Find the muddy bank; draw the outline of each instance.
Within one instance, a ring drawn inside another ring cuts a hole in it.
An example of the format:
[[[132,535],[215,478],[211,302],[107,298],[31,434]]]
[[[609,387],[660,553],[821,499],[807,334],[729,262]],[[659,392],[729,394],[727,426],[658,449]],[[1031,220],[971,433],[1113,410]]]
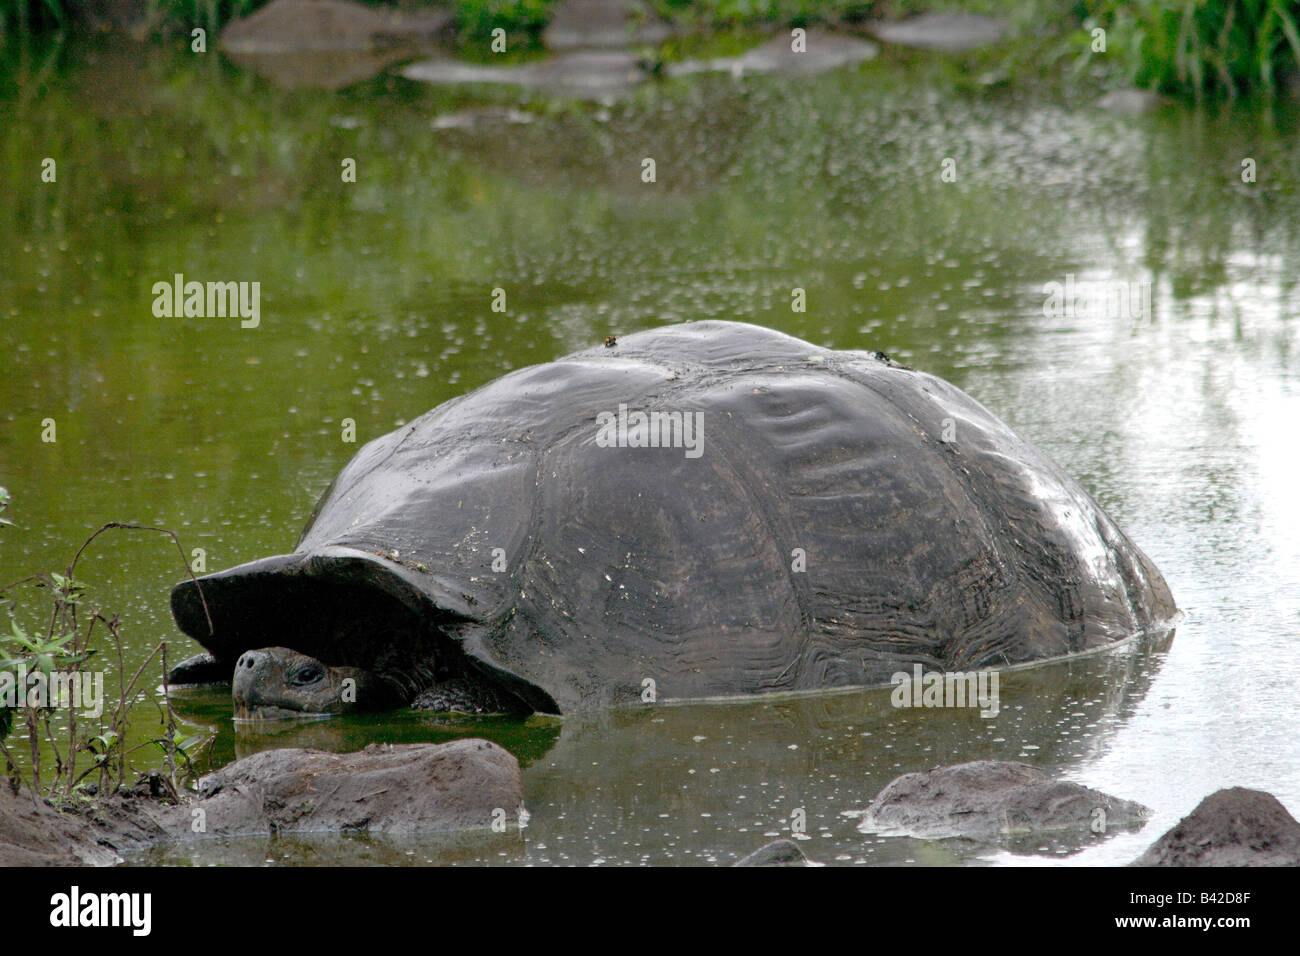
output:
[[[43,801],[37,800],[25,788],[15,792],[7,783],[0,783],[0,867],[100,866],[111,865],[120,861],[119,855],[109,846],[100,845],[97,832],[84,821],[72,813],[60,813]]]
[[[229,836],[271,836],[276,834],[370,832],[390,834],[439,833],[490,827],[517,827],[524,812],[519,764],[507,750],[482,739],[464,739],[444,744],[372,745],[350,755],[298,749],[269,750],[241,759],[200,780],[198,795],[177,797],[158,774],[144,777],[134,788],[100,802],[82,816],[57,812],[25,791],[16,794],[6,785],[0,793],[0,866],[113,865],[126,854],[163,842]]]

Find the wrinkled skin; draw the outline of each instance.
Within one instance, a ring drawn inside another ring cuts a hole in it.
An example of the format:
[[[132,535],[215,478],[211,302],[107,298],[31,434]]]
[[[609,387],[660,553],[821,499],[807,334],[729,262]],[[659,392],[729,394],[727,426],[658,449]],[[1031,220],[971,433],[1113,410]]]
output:
[[[232,682],[235,716],[238,720],[273,719],[383,710],[408,705],[413,708],[454,713],[527,715],[533,709],[473,666],[452,646],[439,653],[400,622],[371,615],[371,609],[364,615],[371,623],[365,634],[378,630],[395,635],[385,646],[389,653],[375,657],[373,667],[337,664],[283,645],[248,649],[232,662],[205,651],[181,662],[170,670],[167,683],[175,686]],[[326,647],[351,644],[353,622],[336,615],[329,623],[343,638],[333,635],[321,643]],[[288,632],[281,637],[294,639]]]
[[[284,647],[272,647],[247,651],[236,661],[232,682],[236,717],[245,719],[268,718],[309,714],[334,714],[356,709],[381,709],[392,706],[392,695],[380,680],[368,671],[352,667],[331,667],[312,657]]]
[[[376,674],[358,667],[330,666],[310,656],[283,646],[248,650],[235,663],[232,684],[235,714],[238,720],[267,719],[344,713],[350,711],[391,709],[404,702],[404,694]],[[417,695],[411,703],[413,708],[472,714],[507,713],[527,714],[528,710],[516,697],[468,674],[436,681]]]

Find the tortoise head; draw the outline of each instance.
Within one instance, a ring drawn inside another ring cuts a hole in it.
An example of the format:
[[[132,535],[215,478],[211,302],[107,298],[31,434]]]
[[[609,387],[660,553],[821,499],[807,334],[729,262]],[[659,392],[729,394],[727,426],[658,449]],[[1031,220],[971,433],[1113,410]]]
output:
[[[330,666],[311,656],[285,647],[270,647],[245,651],[236,662],[232,679],[232,691],[236,719],[263,719],[318,714],[335,714],[357,709],[384,709],[399,704],[389,683],[364,668],[345,666]]]
[[[263,559],[177,585],[172,594],[172,608],[181,629],[201,643],[211,655],[198,679],[231,680],[236,719],[336,714],[352,710],[382,710],[404,705],[432,676],[442,638],[432,605],[373,557],[294,554]],[[172,678],[189,676],[191,661],[186,661]]]

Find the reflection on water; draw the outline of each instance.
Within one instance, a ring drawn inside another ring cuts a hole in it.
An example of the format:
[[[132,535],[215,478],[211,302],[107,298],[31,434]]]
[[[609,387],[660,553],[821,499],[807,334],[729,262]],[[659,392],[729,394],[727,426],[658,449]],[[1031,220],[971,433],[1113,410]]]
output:
[[[888,688],[774,699],[655,706],[579,718],[533,718],[526,722],[456,719],[414,712],[369,719],[356,717],[233,728],[211,691],[190,694],[196,705],[207,699],[218,731],[217,760],[273,747],[304,746],[348,753],[372,741],[440,741],[468,734],[492,739],[511,750],[521,760],[529,825],[512,836],[351,840],[339,851],[347,861],[487,862],[587,864],[597,862],[731,863],[778,835],[806,840],[805,852],[820,862],[891,863],[978,862],[994,850],[967,840],[944,841],[940,848],[917,840],[862,836],[856,815],[896,775],[962,760],[995,759],[1022,760],[1067,777],[1106,746],[1151,684],[1174,638],[1171,632],[1158,639],[1140,639],[1104,653],[1002,673],[999,716],[983,719],[976,710],[896,709]],[[283,840],[210,841],[156,850],[149,861],[250,862],[281,858]],[[1069,854],[1105,839],[1087,831],[1008,841],[1013,852]],[[299,844],[320,845],[320,838],[295,839],[287,852],[296,857]],[[194,719],[203,708],[179,703],[183,713]],[[806,832],[796,833],[798,810],[806,822]]]
[[[646,86],[610,109],[432,88],[385,77],[336,93],[279,90],[222,62],[145,49],[76,46],[6,64],[0,78],[0,163],[14,188],[0,193],[0,483],[13,492],[16,528],[0,531],[0,580],[66,564],[81,539],[107,519],[171,526],[216,569],[287,549],[322,489],[357,447],[340,441],[342,419],[354,418],[361,442],[505,371],[660,323],[709,317],[755,321],[829,346],[880,349],[963,387],[1077,476],[1164,571],[1187,618],[1168,649],[1143,647],[1005,676],[999,717],[890,709],[886,692],[617,713],[590,720],[468,723],[406,713],[382,722],[325,721],[236,735],[226,694],[187,695],[185,715],[221,728],[215,761],[267,746],[359,747],[368,741],[490,736],[520,756],[533,823],[525,832],[394,846],[356,838],[160,850],[157,859],[329,861],[729,862],[788,829],[794,808],[807,811],[809,856],[827,862],[1125,863],[1217,786],[1260,786],[1300,814],[1300,741],[1294,707],[1300,660],[1291,650],[1300,627],[1296,324],[1300,154],[1293,113],[1239,107],[1118,119],[1051,93],[969,92],[939,67],[887,62],[807,80],[694,76]],[[984,847],[861,836],[852,817],[896,773],[982,756],[1024,760],[1156,810],[1146,828],[1082,845]],[[101,538],[80,565],[97,598],[122,615],[130,672],[160,637],[176,637],[165,599],[179,573],[174,557],[148,539]],[[151,285],[173,277],[261,282],[261,328],[242,331],[237,320],[153,318]],[[1044,313],[1044,285],[1070,278],[1148,283],[1151,307],[1142,314]],[[142,694],[136,741],[156,733],[156,708]],[[39,183],[42,158],[58,158],[58,183]],[[1240,182],[1241,158],[1257,160],[1258,183]],[[492,288],[507,289],[509,313],[491,312]],[[790,311],[791,288],[807,289],[808,312]],[[357,183],[340,182],[341,159],[357,159]],[[40,441],[43,418],[57,418],[58,443]],[[644,156],[656,158],[658,182],[640,182]],[[956,183],[940,180],[942,159],[955,159]],[[483,123],[436,122],[477,109]],[[533,122],[491,122],[525,108]]]

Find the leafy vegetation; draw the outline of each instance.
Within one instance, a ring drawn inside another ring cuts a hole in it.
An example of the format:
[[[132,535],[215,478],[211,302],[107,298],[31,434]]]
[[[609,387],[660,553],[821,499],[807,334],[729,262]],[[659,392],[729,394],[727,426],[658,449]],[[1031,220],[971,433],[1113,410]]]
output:
[[[1273,93],[1282,74],[1300,67],[1300,3],[1295,0],[1096,0],[1087,4],[1086,32],[1098,28],[1106,30],[1106,58],[1115,58],[1127,79],[1135,85],[1169,93],[1199,96],[1212,93],[1233,96],[1254,91]],[[1089,45],[1087,60],[1092,60],[1100,54]]]
[[[87,600],[87,586],[75,577],[77,565],[89,545],[102,533],[114,528],[167,532],[159,529],[110,522],[89,537],[64,573],[40,572],[0,588],[0,605],[7,618],[7,630],[0,627],[0,750],[11,785],[17,790],[24,778],[34,792],[48,798],[65,800],[77,794],[89,777],[101,795],[121,787],[135,768],[127,759],[141,748],[157,749],[166,760],[172,788],[195,774],[194,759],[211,739],[200,735],[182,736],[165,694],[157,702],[161,729],[143,743],[128,748],[126,729],[128,709],[150,664],[159,661],[166,679],[167,644],[161,641],[127,680],[118,617],[108,615]],[[116,703],[110,708],[103,695],[104,669],[90,666],[106,649],[116,657],[119,684]],[[36,627],[20,622],[18,591],[25,586],[43,594],[25,616],[49,622]],[[10,503],[10,493],[0,487],[0,525],[13,526],[3,515]],[[66,711],[66,724],[56,724],[56,718]]]
[[[537,35],[548,21],[555,0],[456,0],[454,5],[457,28],[462,38],[485,38],[497,27],[503,28],[510,34]]]

